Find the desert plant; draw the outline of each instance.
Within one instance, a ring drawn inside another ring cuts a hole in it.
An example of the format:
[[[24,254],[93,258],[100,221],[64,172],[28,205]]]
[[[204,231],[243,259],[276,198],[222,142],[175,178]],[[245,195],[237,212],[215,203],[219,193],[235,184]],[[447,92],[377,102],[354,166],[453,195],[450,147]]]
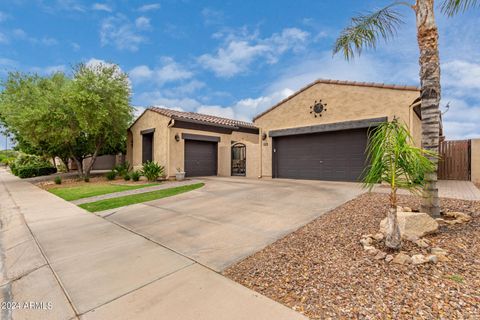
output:
[[[58,185],[62,183],[62,180],[60,176],[56,176],[54,180],[55,184],[59,184]]]
[[[132,176],[128,173],[126,173],[123,177],[125,181],[130,181],[131,177]]]
[[[143,168],[141,172],[142,175],[146,177],[148,181],[156,181],[164,172],[164,167],[152,161],[147,161],[143,166]]]
[[[121,164],[117,164],[113,169],[115,171],[116,171],[118,176],[123,177],[124,177],[130,173],[132,169],[128,161],[125,161],[125,162]]]
[[[140,177],[141,177],[141,173],[139,171],[135,170],[136,171],[131,172],[130,176],[132,180],[136,182],[139,181]]]
[[[109,171],[106,175],[107,180],[114,180],[117,176],[117,172],[114,170],[110,170],[112,171]]]
[[[426,183],[424,176],[429,173],[435,170],[435,165],[429,158],[438,156],[434,153],[414,146],[412,138],[406,126],[402,124],[396,118],[389,122],[384,122],[369,133],[369,144],[367,148],[367,153],[370,160],[370,164],[366,169],[363,180],[365,186],[371,190],[377,183],[386,182],[390,187],[390,205],[387,217],[387,231],[385,243],[387,247],[394,249],[400,248],[401,244],[401,238],[400,231],[397,219],[397,189],[399,188],[408,190],[412,192],[420,192]]]

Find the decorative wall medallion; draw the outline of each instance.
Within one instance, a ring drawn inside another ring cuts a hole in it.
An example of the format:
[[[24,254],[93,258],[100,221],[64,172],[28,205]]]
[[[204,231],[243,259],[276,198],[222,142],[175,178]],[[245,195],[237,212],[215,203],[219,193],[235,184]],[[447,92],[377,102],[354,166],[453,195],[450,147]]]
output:
[[[316,100],[314,104],[309,108],[311,109],[310,113],[314,115],[316,117],[321,117],[323,112],[326,112],[327,110],[326,108],[327,104],[322,102],[322,100]]]

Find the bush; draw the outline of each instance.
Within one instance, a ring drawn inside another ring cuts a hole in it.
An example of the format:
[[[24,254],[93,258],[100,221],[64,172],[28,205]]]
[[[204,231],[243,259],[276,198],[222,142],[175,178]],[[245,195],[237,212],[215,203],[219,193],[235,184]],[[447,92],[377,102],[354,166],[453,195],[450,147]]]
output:
[[[133,171],[130,175],[131,179],[136,182],[139,181],[140,177],[141,177],[141,173],[138,171]]]
[[[124,177],[129,174],[129,173],[132,169],[128,161],[126,161],[122,164],[119,164],[114,167],[113,170],[114,171],[116,172],[118,176],[123,177]]]
[[[90,182],[90,178],[89,177],[85,177],[84,179],[84,183],[85,181],[86,183]]]
[[[111,171],[106,174],[107,181],[108,180],[114,180],[117,176],[117,172],[114,170]]]
[[[127,173],[123,176],[125,181],[129,181],[131,178],[130,174]]]
[[[144,176],[149,180],[147,181],[156,181],[164,172],[164,167],[154,162],[150,161],[148,161],[143,165],[143,169],[141,173]]]
[[[62,180],[60,176],[56,176],[54,180],[55,184],[59,184],[58,185],[62,183]]]
[[[15,165],[15,170],[14,174],[21,178],[27,178],[46,175],[52,174],[57,172],[57,168],[50,166],[52,165],[46,166],[19,166]]]

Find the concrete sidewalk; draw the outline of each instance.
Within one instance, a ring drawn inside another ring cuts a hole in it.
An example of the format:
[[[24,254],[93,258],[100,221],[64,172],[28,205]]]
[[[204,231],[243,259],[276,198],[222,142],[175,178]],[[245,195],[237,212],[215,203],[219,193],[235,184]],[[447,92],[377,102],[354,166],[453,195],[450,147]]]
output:
[[[96,196],[70,201],[74,204],[77,205],[94,202],[102,200],[116,198],[136,194],[151,192],[166,189],[195,184],[203,182],[201,180],[193,179],[189,179],[182,181],[173,181],[163,182],[162,184],[154,186],[146,187],[138,189],[129,190],[117,192]]]
[[[0,242],[1,248],[0,301],[20,303],[21,308],[10,310],[2,310],[2,319],[188,319],[304,319],[306,318],[286,307],[258,294],[183,256],[145,238],[107,221],[11,175],[0,169],[0,217],[1,221]],[[31,301],[38,304],[23,304]]]

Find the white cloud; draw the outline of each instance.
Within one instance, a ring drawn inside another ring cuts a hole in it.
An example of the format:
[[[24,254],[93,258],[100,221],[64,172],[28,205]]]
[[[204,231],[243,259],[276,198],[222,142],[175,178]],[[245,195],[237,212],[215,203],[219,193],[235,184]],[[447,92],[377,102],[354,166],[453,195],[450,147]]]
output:
[[[74,42],[73,43],[72,41],[71,46],[74,51],[79,51],[81,47],[78,43]]]
[[[222,11],[216,10],[209,8],[204,8],[201,12],[203,18],[206,25],[216,25],[221,24],[224,22],[225,16],[224,18],[224,14]]]
[[[109,5],[102,3],[95,3],[92,5],[92,9],[98,11],[112,12],[113,11],[111,7]]]
[[[442,83],[447,86],[451,89],[454,89],[460,93],[466,92],[478,92],[480,89],[480,63],[470,62],[468,61],[455,59],[442,64]]]
[[[4,33],[0,32],[0,44],[7,44],[9,41],[7,37]]]
[[[136,19],[135,22],[136,27],[140,30],[147,30],[151,29],[150,19],[146,17],[142,16]]]
[[[202,105],[196,109],[196,112],[225,118],[229,118],[231,119],[235,118],[235,112],[232,107],[211,106],[206,106]]]
[[[39,44],[47,46],[51,46],[58,45],[58,40],[52,37],[45,36],[40,38],[38,38],[30,36],[22,29],[17,28],[17,29],[12,30],[11,35],[12,35],[14,39],[27,41],[35,45]]]
[[[146,4],[139,7],[138,10],[139,12],[143,12],[154,11],[160,9],[160,7],[161,7],[159,3],[153,3],[151,4]]]
[[[183,96],[190,95],[194,93],[200,89],[204,88],[206,85],[205,83],[194,79],[185,83],[172,88],[164,89],[163,91],[165,95],[166,96],[170,97]]]
[[[103,20],[100,30],[100,38],[102,46],[114,44],[118,49],[122,50],[137,51],[141,44],[148,40],[139,32],[139,28],[134,24],[125,16],[121,14],[117,14],[117,15],[109,17]]]
[[[231,33],[226,35],[222,33],[217,35],[217,37],[226,37],[225,45],[219,48],[215,54],[204,54],[198,58],[198,62],[206,69],[212,70],[217,76],[228,78],[248,70],[249,66],[257,59],[264,58],[268,64],[272,64],[276,63],[282,54],[290,50],[297,51],[303,49],[308,37],[308,33],[297,28],[283,29],[281,33],[274,33],[270,38],[259,39],[256,34],[238,37]]]
[[[154,81],[156,85],[162,86],[164,84],[168,82],[172,82],[181,80],[190,79],[193,75],[193,73],[180,64],[176,62],[170,57],[162,57],[162,64],[154,69],[150,69],[147,65],[141,65],[134,68],[129,72],[130,76],[134,82]]]

